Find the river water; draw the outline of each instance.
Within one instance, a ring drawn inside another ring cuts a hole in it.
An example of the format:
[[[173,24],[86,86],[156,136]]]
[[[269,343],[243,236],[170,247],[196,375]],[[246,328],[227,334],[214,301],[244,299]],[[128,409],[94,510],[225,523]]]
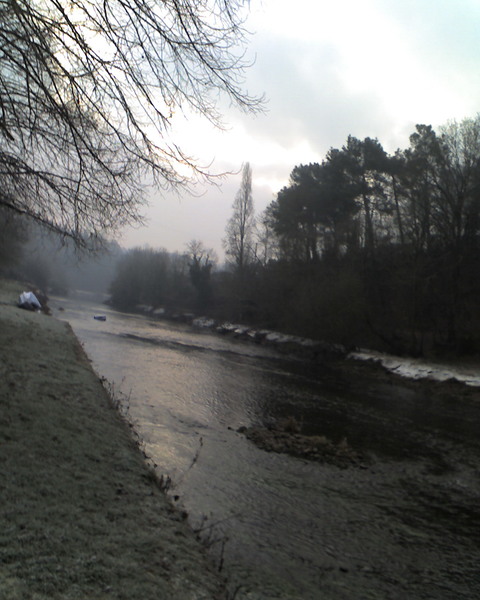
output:
[[[186,510],[193,528],[200,530],[215,562],[228,578],[231,597],[237,600],[404,598],[473,598],[480,589],[478,571],[480,522],[478,508],[480,485],[478,431],[480,423],[480,408],[467,400],[435,398],[399,385],[350,379],[328,368],[279,355],[272,349],[171,323],[113,311],[80,298],[56,299],[51,302],[56,316],[68,321],[91,359],[97,372],[109,380],[161,476],[171,479],[169,492],[173,501]],[[351,445],[368,457],[369,467],[343,469],[260,450],[237,431],[240,426],[267,424],[291,415],[303,424],[304,433],[322,433],[336,441],[346,436]],[[93,314],[106,314],[106,322],[94,321]]]

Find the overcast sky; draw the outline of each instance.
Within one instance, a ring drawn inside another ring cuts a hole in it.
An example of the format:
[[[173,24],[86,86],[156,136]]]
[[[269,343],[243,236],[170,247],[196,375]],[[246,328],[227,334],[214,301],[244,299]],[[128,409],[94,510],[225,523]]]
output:
[[[377,137],[389,153],[408,146],[408,139],[418,122],[437,127],[449,121],[475,116],[480,110],[480,0],[298,0],[252,0],[247,26],[251,33],[248,53],[256,62],[247,72],[246,89],[254,95],[266,94],[266,112],[257,117],[230,110],[225,113],[228,131],[215,131],[210,124],[192,121],[178,130],[178,139],[186,152],[194,155],[204,164],[212,163],[211,170],[238,172],[244,162],[250,162],[253,174],[253,198],[257,214],[262,212],[288,180],[290,172],[297,165],[323,160],[330,147],[342,147],[349,134],[359,138]],[[222,254],[222,240],[234,197],[242,181],[240,172],[224,179],[220,187],[199,188],[197,197],[186,194],[166,196],[152,190],[150,205],[146,211],[147,225],[142,228],[125,230],[120,243],[126,247],[147,245],[183,253],[189,240],[198,239]]]

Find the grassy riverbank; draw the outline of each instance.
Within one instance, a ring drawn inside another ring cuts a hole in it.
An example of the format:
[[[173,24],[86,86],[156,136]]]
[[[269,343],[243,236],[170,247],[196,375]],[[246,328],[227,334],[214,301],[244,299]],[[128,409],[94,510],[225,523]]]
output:
[[[51,317],[17,308],[16,301],[22,289],[19,283],[0,280],[0,511],[0,600],[134,599],[211,600],[222,597],[223,586],[181,513],[174,509],[155,483],[125,423],[118,415],[69,326]]]

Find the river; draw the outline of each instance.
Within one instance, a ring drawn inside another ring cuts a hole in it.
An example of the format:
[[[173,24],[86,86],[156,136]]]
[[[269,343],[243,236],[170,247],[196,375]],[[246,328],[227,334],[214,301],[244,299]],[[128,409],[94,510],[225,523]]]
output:
[[[184,325],[116,312],[80,297],[51,300],[55,316],[68,320],[99,374],[108,380],[141,439],[160,476],[170,483],[168,494],[188,515],[193,528],[200,531],[213,559],[228,579],[231,598],[257,600],[326,600],[430,598],[438,600],[480,597],[479,559],[480,515],[478,504],[480,493],[479,446],[480,404],[460,392],[452,397],[387,381],[345,376],[344,372],[278,354],[274,349],[191,328]],[[242,426],[270,424],[293,415],[307,433],[323,434],[336,441],[344,437],[367,458],[367,466],[346,469],[261,450],[236,430]],[[98,313],[107,315],[105,323],[92,319]]]

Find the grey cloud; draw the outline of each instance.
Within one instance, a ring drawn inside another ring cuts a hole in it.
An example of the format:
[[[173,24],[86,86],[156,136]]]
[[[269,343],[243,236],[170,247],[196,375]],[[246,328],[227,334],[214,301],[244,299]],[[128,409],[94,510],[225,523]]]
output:
[[[249,82],[258,90],[262,84],[268,100],[267,113],[254,119],[246,118],[244,123],[250,135],[276,141],[288,149],[301,140],[307,139],[318,153],[323,154],[332,146],[341,146],[349,135],[378,137],[392,129],[393,123],[380,99],[373,94],[349,93],[341,79],[341,59],[335,48],[264,37],[256,41],[257,61],[249,75]]]

